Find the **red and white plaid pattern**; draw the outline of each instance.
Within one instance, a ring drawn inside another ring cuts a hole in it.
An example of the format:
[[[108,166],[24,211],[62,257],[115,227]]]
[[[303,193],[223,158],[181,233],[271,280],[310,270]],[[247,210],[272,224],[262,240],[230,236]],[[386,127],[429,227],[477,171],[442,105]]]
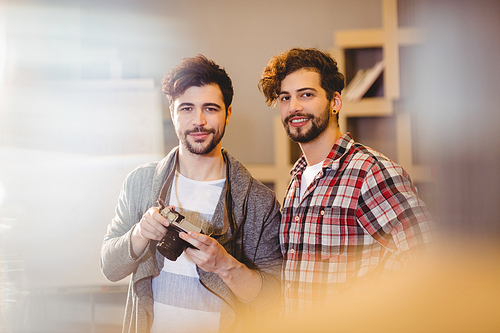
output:
[[[286,315],[296,315],[296,310],[310,309],[337,294],[350,283],[374,274],[376,269],[395,269],[404,263],[411,249],[431,241],[431,217],[425,205],[420,199],[405,170],[378,152],[355,142],[349,134],[344,134],[335,144],[315,179],[308,187],[301,202],[299,198],[301,175],[307,164],[303,155],[296,163],[291,173],[292,178],[284,201],[280,231],[281,248],[285,259],[283,274],[283,283]]]

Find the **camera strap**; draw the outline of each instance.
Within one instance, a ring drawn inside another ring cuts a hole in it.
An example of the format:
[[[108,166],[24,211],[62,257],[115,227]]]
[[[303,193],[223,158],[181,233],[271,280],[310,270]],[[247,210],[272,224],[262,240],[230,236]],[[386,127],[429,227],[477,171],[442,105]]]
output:
[[[233,233],[234,233],[233,227],[234,223],[234,216],[232,206],[231,186],[230,182],[229,171],[229,164],[225,154],[223,154],[224,160],[226,164],[226,176],[225,193],[225,197],[223,217],[223,228],[221,232],[217,234],[213,234],[207,235],[216,239],[221,236],[225,235],[228,232],[230,225]],[[171,189],[175,175],[178,165],[178,151],[176,151],[174,158],[174,165],[167,177],[161,189],[159,196],[157,200],[157,204],[160,210],[164,209],[167,205],[165,202],[168,193]]]

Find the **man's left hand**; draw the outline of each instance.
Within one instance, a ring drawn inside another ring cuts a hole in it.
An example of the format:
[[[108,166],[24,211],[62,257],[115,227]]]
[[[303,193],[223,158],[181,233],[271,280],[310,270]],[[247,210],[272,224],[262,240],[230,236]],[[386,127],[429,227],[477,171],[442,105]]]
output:
[[[180,233],[180,237],[197,248],[187,248],[186,253],[193,261],[198,266],[206,272],[212,272],[217,274],[224,278],[223,275],[227,274],[229,270],[242,264],[229,254],[219,242],[213,238],[202,234],[190,231],[188,234],[184,233]]]

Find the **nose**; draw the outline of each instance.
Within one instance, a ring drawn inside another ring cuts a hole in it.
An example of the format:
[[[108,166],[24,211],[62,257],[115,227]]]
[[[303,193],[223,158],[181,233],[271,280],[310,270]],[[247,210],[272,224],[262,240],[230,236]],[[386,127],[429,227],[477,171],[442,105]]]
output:
[[[205,114],[202,109],[196,109],[194,114],[193,121],[193,125],[199,127],[206,125],[206,119]]]
[[[289,107],[289,111],[294,113],[302,111],[303,109],[302,105],[298,98],[294,97],[296,96],[291,96],[290,99]]]

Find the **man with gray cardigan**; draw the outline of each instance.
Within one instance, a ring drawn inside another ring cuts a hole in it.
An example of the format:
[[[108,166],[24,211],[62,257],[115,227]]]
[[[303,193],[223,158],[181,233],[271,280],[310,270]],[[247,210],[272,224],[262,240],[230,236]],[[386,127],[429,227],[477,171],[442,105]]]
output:
[[[248,170],[221,147],[221,140],[232,113],[233,90],[231,81],[225,70],[203,56],[185,59],[163,79],[163,91],[169,99],[171,116],[180,144],[161,161],[140,166],[128,175],[121,190],[115,216],[109,225],[101,251],[101,270],[110,281],[118,281],[132,274],[126,308],[123,332],[221,332],[247,329],[259,321],[259,315],[275,308],[280,296],[280,274],[282,259],[278,236],[280,217],[280,209],[274,193],[252,177]],[[190,245],[176,258],[157,250],[157,245],[167,243],[167,253],[172,239]],[[182,232],[170,218],[169,212],[175,209],[192,228]],[[169,229],[170,241],[162,241]]]

